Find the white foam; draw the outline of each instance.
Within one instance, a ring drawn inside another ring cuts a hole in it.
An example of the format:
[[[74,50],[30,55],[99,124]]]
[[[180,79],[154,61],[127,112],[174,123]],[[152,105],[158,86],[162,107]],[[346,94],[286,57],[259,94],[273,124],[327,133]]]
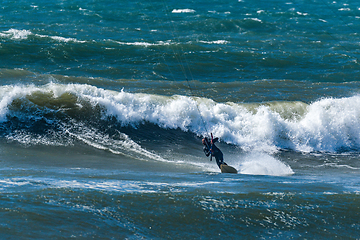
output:
[[[226,44],[229,42],[225,40],[216,40],[214,41],[199,41],[200,43],[211,44]]]
[[[87,41],[81,41],[74,38],[67,38],[59,36],[51,36],[47,35],[35,34],[28,30],[9,29],[9,30],[1,32],[0,35],[0,37],[4,37],[16,40],[24,40],[28,39],[29,36],[31,36],[43,38],[49,38],[59,42],[73,42],[84,43]]]
[[[48,36],[52,39],[60,42],[73,42],[84,43],[87,41],[81,41],[74,38],[68,38],[57,36]]]
[[[121,45],[138,46],[150,47],[151,46],[163,46],[170,45],[171,43],[171,41],[159,41],[155,43],[143,42],[129,42],[113,41]]]
[[[29,35],[33,34],[30,32],[32,31],[24,30],[10,29],[6,31],[3,31],[0,36],[18,40],[27,39]]]
[[[325,151],[332,152],[342,148],[359,149],[360,145],[360,110],[358,107],[360,103],[360,96],[353,96],[355,97],[335,99],[331,98],[323,99],[312,104],[308,108],[307,114],[298,122],[289,123],[289,128],[291,131],[291,136],[295,145],[298,150],[307,152],[310,151]]]
[[[262,20],[261,20],[257,18],[245,18],[245,20],[251,20],[257,22],[261,22],[262,24]]]
[[[30,181],[24,180],[17,178],[13,178],[15,179],[0,179],[0,184],[1,184],[3,188],[5,184],[5,186],[22,186],[31,184]]]
[[[193,13],[196,11],[192,9],[174,9],[173,8],[172,13]]]
[[[310,15],[308,13],[304,13],[297,11],[299,12],[295,12],[299,15],[304,16]]]

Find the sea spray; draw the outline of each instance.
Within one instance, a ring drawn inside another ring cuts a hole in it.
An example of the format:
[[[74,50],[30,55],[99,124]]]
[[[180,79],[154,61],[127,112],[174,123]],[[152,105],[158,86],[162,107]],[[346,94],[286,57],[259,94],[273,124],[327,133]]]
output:
[[[281,176],[285,176],[294,174],[294,172],[289,165],[286,164],[268,154],[259,152],[253,152],[243,157],[245,158],[240,161],[240,165],[238,166],[240,174],[260,175]]]

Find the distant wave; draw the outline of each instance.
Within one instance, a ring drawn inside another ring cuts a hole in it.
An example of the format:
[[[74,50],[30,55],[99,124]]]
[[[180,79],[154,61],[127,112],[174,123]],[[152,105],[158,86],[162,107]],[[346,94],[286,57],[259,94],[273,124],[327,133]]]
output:
[[[41,34],[37,34],[25,29],[20,30],[16,29],[9,29],[0,33],[0,38],[6,38],[14,40],[26,40],[32,37],[36,38],[49,39],[57,42],[70,43],[79,43],[96,42],[93,40],[88,41],[84,40],[81,40],[74,38],[58,36],[54,36]],[[126,42],[122,41],[104,39],[100,41],[107,41],[116,43],[121,45],[136,46],[148,47],[153,46],[160,46],[175,45],[180,44],[171,40],[151,42],[141,41]],[[230,42],[223,40],[219,40],[209,41],[199,40],[198,42],[206,44],[226,44]],[[192,44],[198,41],[191,41],[186,44]]]
[[[230,43],[228,41],[224,40],[217,40],[213,41],[199,41],[199,42],[207,44],[225,44]]]
[[[153,46],[163,46],[173,44],[171,41],[159,41],[155,43],[145,42],[126,42],[116,41],[112,41],[121,45],[138,46],[142,46],[146,47]]]
[[[15,40],[23,40],[27,39],[32,36],[34,37],[43,38],[49,38],[56,41],[61,42],[73,42],[84,43],[87,41],[81,41],[74,38],[67,38],[59,36],[52,36],[39,34],[35,34],[28,30],[9,29],[9,30],[1,32],[0,33],[0,37],[5,38],[9,38]]]
[[[24,118],[23,123],[27,124],[29,118],[38,119],[53,124],[54,119],[61,122],[64,117],[81,121],[97,116],[99,119],[114,118],[122,126],[136,127],[142,124],[150,123],[164,129],[180,129],[185,132],[191,132],[199,136],[206,136],[211,132],[225,142],[237,145],[247,151],[255,149],[271,152],[281,149],[288,149],[303,152],[327,152],[360,151],[360,95],[344,98],[324,98],[309,105],[301,102],[274,102],[254,104],[229,103],[218,103],[206,98],[197,98],[179,95],[169,96],[112,91],[85,84],[62,84],[50,83],[42,86],[28,85],[9,85],[0,87],[0,120],[4,123],[14,118],[19,119]]]
[[[0,35],[0,37],[6,37],[14,39],[25,39],[30,35],[32,34],[31,31],[25,30],[9,29],[9,30],[1,32]]]

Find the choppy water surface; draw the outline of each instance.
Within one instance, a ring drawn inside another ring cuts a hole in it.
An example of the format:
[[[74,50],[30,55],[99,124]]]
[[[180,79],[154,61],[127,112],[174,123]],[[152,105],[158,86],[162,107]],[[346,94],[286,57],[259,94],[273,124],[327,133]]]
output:
[[[0,182],[0,236],[4,239],[94,238],[109,239],[269,239],[357,239],[359,230],[360,117],[359,70],[358,56],[360,4],[350,1],[180,1],[60,1],[5,1],[0,8]],[[226,162],[236,168],[240,174],[221,174],[214,161],[210,162],[202,152],[201,138],[211,133],[220,139],[218,146],[223,151]]]

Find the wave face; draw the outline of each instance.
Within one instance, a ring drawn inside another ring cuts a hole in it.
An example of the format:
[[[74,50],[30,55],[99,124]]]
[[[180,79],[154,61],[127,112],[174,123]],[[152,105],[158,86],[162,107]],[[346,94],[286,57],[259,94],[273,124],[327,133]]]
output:
[[[231,102],[219,103],[207,98],[191,97],[181,95],[165,96],[160,95],[107,90],[86,84],[67,84],[49,83],[41,86],[29,85],[9,85],[0,87],[0,119],[2,123],[2,135],[9,139],[30,144],[44,144],[67,145],[72,144],[73,134],[70,130],[77,132],[82,136],[88,135],[89,140],[97,134],[114,133],[124,128],[136,129],[149,124],[160,129],[169,130],[176,129],[200,136],[208,136],[210,132],[226,143],[235,145],[246,151],[259,150],[269,152],[275,152],[279,150],[290,150],[302,152],[323,152],[338,153],[352,151],[356,152],[360,151],[360,111],[358,107],[360,103],[360,95],[344,98],[325,98],[309,104],[298,102],[238,103]],[[125,135],[120,135],[124,144],[136,149],[136,144],[124,141]],[[32,137],[30,142],[26,142],[28,134]],[[48,140],[41,140],[45,136]],[[82,131],[86,127],[88,131]]]

